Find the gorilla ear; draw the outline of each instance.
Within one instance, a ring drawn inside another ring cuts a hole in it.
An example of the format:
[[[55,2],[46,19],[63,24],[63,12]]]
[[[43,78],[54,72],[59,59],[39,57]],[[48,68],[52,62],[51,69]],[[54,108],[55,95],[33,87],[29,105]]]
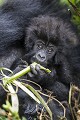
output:
[[[79,41],[76,37],[71,39],[70,40],[71,45],[74,45],[75,46],[79,44]]]
[[[70,39],[65,41],[67,46],[70,47],[76,47],[79,43],[79,41],[77,37],[75,35],[73,39],[73,37],[68,38]]]

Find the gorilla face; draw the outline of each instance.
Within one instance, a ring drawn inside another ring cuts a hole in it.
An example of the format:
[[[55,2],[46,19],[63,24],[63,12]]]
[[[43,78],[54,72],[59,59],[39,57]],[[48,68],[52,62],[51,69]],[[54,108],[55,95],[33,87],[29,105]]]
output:
[[[55,46],[52,44],[47,44],[41,40],[37,40],[36,45],[35,43],[33,48],[34,54],[31,59],[31,62],[35,62],[34,61],[46,67],[52,63],[53,58],[55,55],[57,50],[56,46]]]

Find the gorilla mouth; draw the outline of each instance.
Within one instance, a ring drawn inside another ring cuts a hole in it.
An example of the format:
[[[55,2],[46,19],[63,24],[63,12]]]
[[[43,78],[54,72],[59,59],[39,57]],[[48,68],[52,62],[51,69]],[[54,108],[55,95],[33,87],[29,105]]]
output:
[[[47,67],[47,61],[41,61],[37,60],[35,56],[33,56],[30,61],[31,65],[34,61],[35,62],[45,67]]]

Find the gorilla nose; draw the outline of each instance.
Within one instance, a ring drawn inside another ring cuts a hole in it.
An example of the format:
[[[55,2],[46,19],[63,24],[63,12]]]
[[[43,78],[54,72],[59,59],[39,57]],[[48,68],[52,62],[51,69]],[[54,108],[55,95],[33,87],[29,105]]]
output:
[[[46,57],[42,54],[38,54],[38,55],[41,59],[45,59]]]
[[[41,53],[43,54],[38,53],[36,57],[38,58],[36,59],[42,62],[43,62],[47,59],[46,58],[45,54]]]

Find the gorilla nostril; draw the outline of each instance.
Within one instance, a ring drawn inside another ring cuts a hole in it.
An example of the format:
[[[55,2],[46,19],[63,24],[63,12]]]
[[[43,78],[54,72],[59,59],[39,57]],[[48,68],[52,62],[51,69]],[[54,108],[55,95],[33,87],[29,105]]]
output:
[[[45,60],[46,59],[45,56],[41,56],[41,58]]]
[[[41,58],[41,55],[40,54],[36,55],[40,58]]]
[[[45,61],[45,56],[40,56],[42,60],[43,58]]]
[[[40,54],[39,55],[38,53],[37,58],[41,60],[45,60],[46,58],[44,55]]]

